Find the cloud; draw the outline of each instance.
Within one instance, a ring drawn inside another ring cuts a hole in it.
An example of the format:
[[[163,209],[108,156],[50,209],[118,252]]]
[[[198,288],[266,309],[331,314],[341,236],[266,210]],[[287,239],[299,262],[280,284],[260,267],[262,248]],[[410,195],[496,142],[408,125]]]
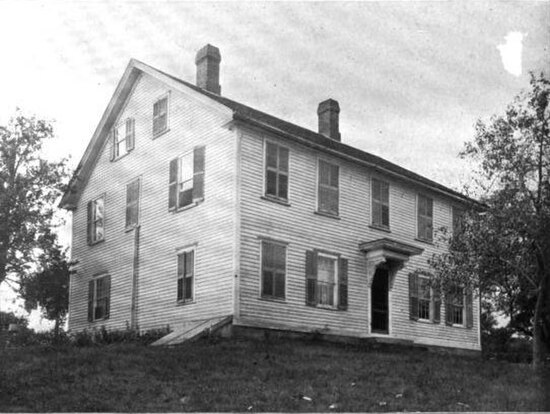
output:
[[[522,74],[522,44],[523,38],[527,35],[520,32],[515,31],[510,33],[505,37],[506,43],[498,45],[497,48],[500,53],[502,62],[505,70],[511,74],[518,77]]]

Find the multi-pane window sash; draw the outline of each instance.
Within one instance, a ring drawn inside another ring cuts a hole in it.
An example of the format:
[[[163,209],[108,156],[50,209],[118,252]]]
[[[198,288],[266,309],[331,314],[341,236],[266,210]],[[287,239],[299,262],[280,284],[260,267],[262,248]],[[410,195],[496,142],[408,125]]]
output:
[[[177,277],[177,298],[178,302],[187,302],[193,300],[194,268],[194,250],[191,250],[178,254]]]
[[[348,306],[348,260],[334,255],[325,255],[315,250],[310,251],[306,251],[306,304],[310,306],[332,307],[336,307],[341,310],[346,310]]]
[[[169,210],[173,210],[185,207],[201,200],[204,198],[205,153],[205,147],[196,147],[194,151],[172,160],[169,166]]]
[[[441,299],[439,289],[431,286],[430,278],[412,273],[409,276],[409,311],[411,320],[428,320],[434,323],[440,323],[441,307]]]
[[[120,124],[117,128],[113,129],[112,136],[112,150],[111,159],[113,160],[122,156],[134,149],[135,143],[135,120],[132,118],[128,118],[125,122]]]
[[[286,247],[280,244],[264,241],[262,244],[262,297],[270,298],[285,299],[286,260]]]
[[[462,222],[464,214],[464,210],[461,209],[456,207],[452,207],[452,228],[453,234],[458,234],[460,231],[462,227]]]
[[[88,202],[87,209],[87,238],[88,244],[92,244],[100,241],[104,239],[104,197],[100,197],[92,201]]]
[[[464,325],[464,290],[459,287],[455,287],[447,294],[446,301],[446,314],[446,323],[450,325]]]
[[[91,280],[89,283],[88,294],[88,320],[89,322],[106,319],[109,317],[110,299],[110,287],[111,283],[109,274],[108,275]]]
[[[389,183],[373,178],[372,181],[372,224],[378,227],[389,228]]]
[[[318,211],[334,215],[338,215],[339,211],[339,166],[331,164],[322,160],[319,160],[318,183]]]
[[[266,190],[266,196],[275,198],[287,201],[288,197],[289,165],[289,150],[286,148],[270,142],[266,142],[266,169],[265,176],[266,182],[265,186]]]
[[[418,238],[422,240],[431,241],[433,240],[433,200],[430,198],[422,195],[418,195],[417,218],[418,228]]]
[[[160,99],[154,103],[153,108],[153,136],[157,136],[166,130],[168,126],[168,98],[167,96]]]
[[[126,228],[130,228],[137,225],[139,220],[139,211],[140,189],[140,179],[138,178],[127,185],[126,190],[127,190],[126,205]]]

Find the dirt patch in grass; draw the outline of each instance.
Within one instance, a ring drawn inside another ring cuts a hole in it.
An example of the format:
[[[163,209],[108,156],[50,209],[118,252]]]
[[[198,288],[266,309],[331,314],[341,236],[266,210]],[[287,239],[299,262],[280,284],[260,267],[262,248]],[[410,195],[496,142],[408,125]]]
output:
[[[548,397],[548,373],[535,374],[528,365],[489,361],[473,358],[434,354],[416,350],[373,351],[361,346],[289,340],[253,341],[224,340],[217,342],[204,340],[171,348],[156,348],[134,345],[117,345],[83,348],[26,348],[2,350],[0,366],[0,412],[86,411],[135,412],[200,411],[299,411],[303,412],[354,411],[541,411],[550,409]]]

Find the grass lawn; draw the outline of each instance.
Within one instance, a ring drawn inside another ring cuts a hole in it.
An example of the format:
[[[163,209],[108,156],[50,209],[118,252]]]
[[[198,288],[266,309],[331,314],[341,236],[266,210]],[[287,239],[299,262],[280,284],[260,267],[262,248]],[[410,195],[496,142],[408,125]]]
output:
[[[311,412],[348,411],[533,411],[550,410],[549,372],[536,375],[529,366],[464,357],[435,354],[417,350],[370,350],[361,346],[291,340],[261,341],[222,340],[218,342],[203,340],[169,349],[122,344],[82,348],[68,347],[57,349],[38,348],[0,349],[0,412],[97,411],[165,412],[170,411],[307,411]]]

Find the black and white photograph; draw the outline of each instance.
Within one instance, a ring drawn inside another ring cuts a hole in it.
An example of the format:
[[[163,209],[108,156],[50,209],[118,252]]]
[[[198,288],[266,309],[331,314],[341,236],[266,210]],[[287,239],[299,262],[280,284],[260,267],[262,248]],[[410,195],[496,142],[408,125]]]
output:
[[[0,412],[550,412],[550,1],[360,1],[0,0]]]

